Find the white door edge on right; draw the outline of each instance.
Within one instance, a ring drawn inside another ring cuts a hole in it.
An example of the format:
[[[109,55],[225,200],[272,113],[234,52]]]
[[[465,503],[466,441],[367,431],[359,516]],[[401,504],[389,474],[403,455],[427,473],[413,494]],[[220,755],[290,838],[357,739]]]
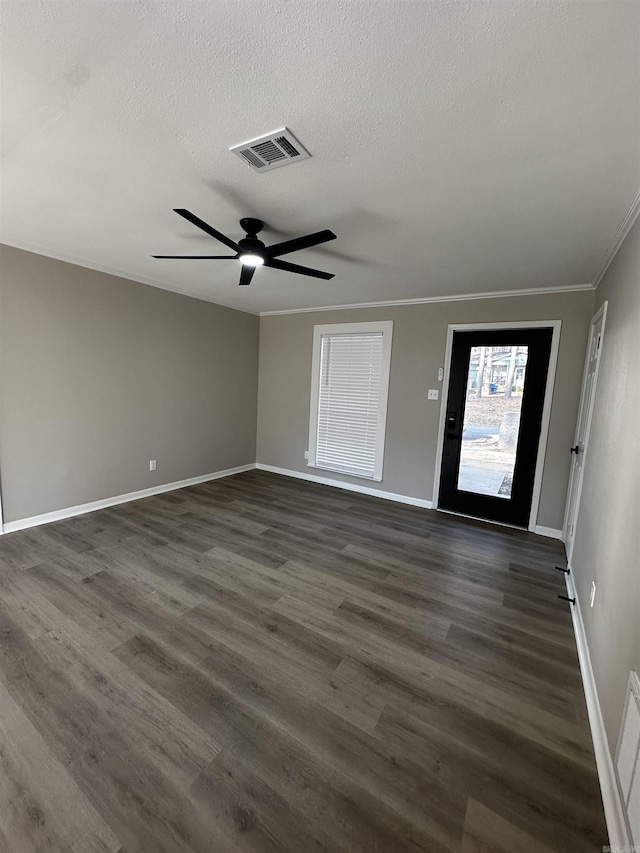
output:
[[[608,303],[605,301],[591,321],[583,378],[577,425],[573,447],[568,449],[572,455],[572,459],[563,530],[563,535],[568,562],[571,560],[580,501],[588,443],[596,390]]]

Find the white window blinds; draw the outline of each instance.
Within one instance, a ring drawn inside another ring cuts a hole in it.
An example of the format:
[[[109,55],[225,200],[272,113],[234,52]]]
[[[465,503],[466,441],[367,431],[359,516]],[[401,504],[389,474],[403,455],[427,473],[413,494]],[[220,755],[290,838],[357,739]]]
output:
[[[373,479],[381,479],[388,376],[390,339],[386,341],[383,329],[367,331],[321,333],[317,338],[317,386],[316,392],[317,412],[316,423],[312,423],[311,448],[314,452],[309,462],[316,467]]]

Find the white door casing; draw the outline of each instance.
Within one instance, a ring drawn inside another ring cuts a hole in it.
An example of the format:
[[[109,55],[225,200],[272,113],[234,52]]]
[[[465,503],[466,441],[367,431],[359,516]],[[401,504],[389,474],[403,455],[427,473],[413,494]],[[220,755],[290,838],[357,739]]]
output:
[[[591,321],[589,339],[585,361],[581,395],[572,461],[563,529],[563,536],[568,561],[571,562],[575,531],[579,508],[590,429],[593,412],[608,302],[605,301]]]

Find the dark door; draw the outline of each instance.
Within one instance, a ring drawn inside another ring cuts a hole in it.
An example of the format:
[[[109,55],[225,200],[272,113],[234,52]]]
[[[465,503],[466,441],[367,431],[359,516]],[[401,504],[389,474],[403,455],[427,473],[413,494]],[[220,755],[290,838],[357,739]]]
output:
[[[530,514],[552,338],[552,328],[454,332],[439,497],[439,508],[490,520],[526,527]]]

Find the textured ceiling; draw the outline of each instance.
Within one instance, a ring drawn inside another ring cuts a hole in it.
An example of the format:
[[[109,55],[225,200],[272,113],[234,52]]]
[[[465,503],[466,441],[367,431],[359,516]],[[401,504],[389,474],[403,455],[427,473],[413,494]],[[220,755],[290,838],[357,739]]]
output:
[[[2,46],[2,242],[254,312],[536,288],[567,287],[590,283],[639,185],[639,3],[631,2],[373,2],[369,0],[257,0],[202,2],[52,2],[4,1]],[[232,237],[240,238],[239,217],[252,214],[266,220],[266,243],[324,228],[334,229],[339,238],[325,247],[287,256],[287,260],[335,272],[330,282],[259,269],[250,288],[238,288],[238,264],[227,262],[152,260],[150,254],[224,254],[226,249],[172,213],[172,207],[186,207]],[[227,150],[228,146],[288,125],[313,155],[310,160],[263,174],[252,172]]]

